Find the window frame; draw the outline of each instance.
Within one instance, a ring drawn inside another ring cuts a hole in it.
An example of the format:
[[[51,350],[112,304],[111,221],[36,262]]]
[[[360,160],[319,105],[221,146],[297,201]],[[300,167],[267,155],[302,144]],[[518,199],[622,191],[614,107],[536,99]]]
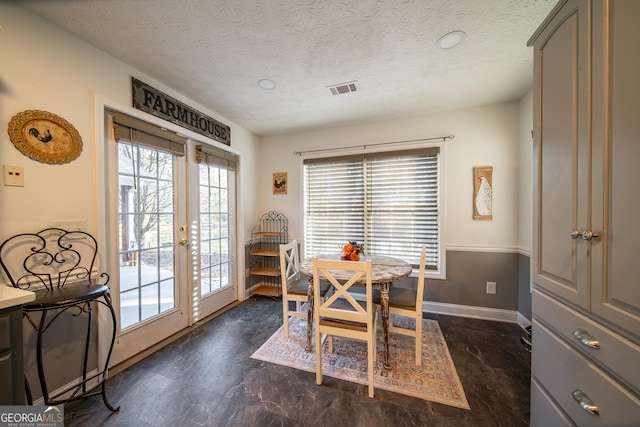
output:
[[[327,149],[322,152],[299,152],[299,176],[301,177],[300,194],[301,206],[305,203],[306,190],[305,173],[305,160],[318,160],[342,157],[349,157],[355,155],[376,155],[388,152],[410,152],[419,149],[439,148],[438,173],[438,219],[439,225],[437,234],[439,266],[437,270],[427,270],[425,276],[431,279],[446,280],[446,247],[445,232],[446,228],[445,199],[444,195],[445,183],[446,145],[444,141],[430,143],[414,144],[406,144],[383,148],[377,147],[377,149],[369,148],[360,149],[338,148],[334,150]],[[301,240],[302,253],[306,253],[306,242],[305,211],[304,206],[300,211],[300,222],[303,236]],[[418,269],[415,265],[411,277],[417,277]]]

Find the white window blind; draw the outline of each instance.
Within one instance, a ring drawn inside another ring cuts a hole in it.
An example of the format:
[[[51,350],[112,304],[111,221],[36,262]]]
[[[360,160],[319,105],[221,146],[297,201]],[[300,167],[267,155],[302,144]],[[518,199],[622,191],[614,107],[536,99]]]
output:
[[[427,243],[427,269],[440,270],[440,255],[439,162],[439,148],[430,148],[410,151],[378,153],[334,158],[308,159],[304,161],[305,195],[305,256],[339,252],[346,242],[355,240],[364,243],[365,253],[398,257],[414,265],[419,264],[422,243]]]

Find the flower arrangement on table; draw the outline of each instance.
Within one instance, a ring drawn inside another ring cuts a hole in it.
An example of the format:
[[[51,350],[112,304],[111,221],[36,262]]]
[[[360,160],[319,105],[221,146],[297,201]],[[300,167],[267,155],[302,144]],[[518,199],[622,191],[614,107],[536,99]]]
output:
[[[341,260],[360,261],[360,253],[362,253],[364,249],[363,244],[359,244],[355,241],[349,241],[347,245],[343,246]]]

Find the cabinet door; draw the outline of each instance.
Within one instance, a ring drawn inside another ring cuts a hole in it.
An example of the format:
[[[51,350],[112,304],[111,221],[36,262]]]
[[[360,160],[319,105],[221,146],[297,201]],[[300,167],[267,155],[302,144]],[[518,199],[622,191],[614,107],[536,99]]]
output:
[[[584,1],[568,1],[546,26],[535,42],[534,73],[536,91],[534,95],[535,107],[534,146],[533,255],[533,280],[535,284],[575,304],[586,307],[588,299],[587,280],[588,244],[570,236],[571,231],[583,231],[587,223],[589,155],[588,66],[588,4]]]
[[[594,112],[594,128],[593,137],[594,151],[593,174],[593,231],[601,236],[590,243],[593,256],[592,279],[592,312],[607,320],[615,327],[620,328],[638,339],[640,335],[640,288],[638,284],[639,242],[637,233],[640,214],[640,192],[636,191],[640,185],[640,55],[637,50],[640,39],[640,27],[637,21],[640,16],[640,2],[633,0],[618,0],[594,4],[594,41],[593,45],[594,65],[593,74]]]

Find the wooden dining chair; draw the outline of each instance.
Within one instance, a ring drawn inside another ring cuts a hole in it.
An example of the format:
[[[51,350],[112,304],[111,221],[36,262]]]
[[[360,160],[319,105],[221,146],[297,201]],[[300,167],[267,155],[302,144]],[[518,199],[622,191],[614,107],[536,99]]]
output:
[[[289,338],[289,320],[290,316],[306,318],[307,314],[302,311],[302,304],[307,302],[308,298],[308,278],[300,273],[299,266],[298,243],[296,239],[286,244],[281,244],[279,248],[282,287],[282,297],[284,332],[285,338]],[[325,282],[320,285],[320,293],[321,299],[325,297],[330,287],[328,283]],[[290,306],[290,302],[295,303],[293,310]]]
[[[322,334],[329,337],[329,351],[333,353],[333,336],[366,341],[367,347],[368,390],[369,397],[374,398],[374,368],[376,348],[376,309],[373,303],[372,270],[371,261],[361,262],[329,260],[314,258],[314,289],[316,304],[314,315],[316,351],[316,381],[318,385],[322,385]],[[333,289],[333,293],[325,300],[321,300],[320,285],[321,279],[327,280]],[[364,281],[365,287],[365,301],[358,301],[348,291],[355,286],[362,286]],[[342,272],[347,272],[348,280],[338,281],[335,276]]]
[[[389,316],[402,316],[411,318],[415,320],[415,329],[408,329],[395,326],[392,318],[389,327],[389,332],[415,337],[415,360],[416,366],[421,366],[422,352],[422,307],[424,288],[426,261],[426,245],[423,244],[421,254],[417,289],[404,288],[395,286],[391,286],[389,292]]]

